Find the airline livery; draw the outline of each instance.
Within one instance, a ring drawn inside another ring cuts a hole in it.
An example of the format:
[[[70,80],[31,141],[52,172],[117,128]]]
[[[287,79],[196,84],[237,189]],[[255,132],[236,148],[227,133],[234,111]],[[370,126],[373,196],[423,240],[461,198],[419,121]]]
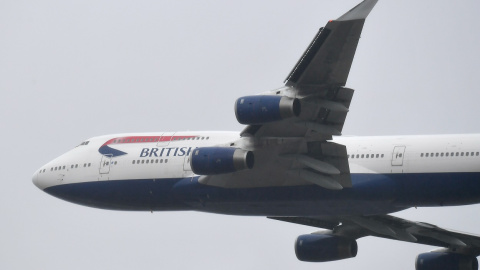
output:
[[[340,136],[354,91],[345,86],[365,19],[378,0],[366,0],[336,20],[329,21],[316,35],[285,81],[284,87],[258,95],[239,97],[235,104],[235,113],[238,121],[246,126],[242,132],[171,132],[118,134],[91,138],[59,157],[46,164],[34,173],[33,182],[37,187],[51,195],[73,203],[104,209],[142,211],[169,211],[192,210],[233,215],[265,216],[272,219],[317,227],[323,230],[299,236],[295,243],[295,252],[299,261],[322,262],[356,257],[357,251],[357,238],[372,236],[435,246],[439,248],[417,256],[415,269],[478,269],[477,257],[480,253],[480,236],[440,228],[434,225],[402,219],[389,214],[413,207],[466,205],[480,203],[480,135],[391,136],[387,137],[356,137]]]

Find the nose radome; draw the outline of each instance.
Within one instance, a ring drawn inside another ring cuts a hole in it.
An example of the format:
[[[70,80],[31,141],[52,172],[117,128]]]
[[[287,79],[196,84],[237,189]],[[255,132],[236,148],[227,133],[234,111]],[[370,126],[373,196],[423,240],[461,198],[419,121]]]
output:
[[[41,189],[40,185],[39,187],[38,178],[38,172],[35,172],[32,177],[32,181],[34,185]]]

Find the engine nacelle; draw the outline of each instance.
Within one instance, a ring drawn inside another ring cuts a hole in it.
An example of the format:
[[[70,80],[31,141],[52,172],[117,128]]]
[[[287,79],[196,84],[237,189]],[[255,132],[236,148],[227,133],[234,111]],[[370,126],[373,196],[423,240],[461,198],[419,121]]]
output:
[[[462,254],[451,253],[447,252],[430,252],[428,253],[423,253],[418,255],[416,261],[416,270],[436,270],[440,269],[459,270],[478,270],[478,261],[476,257]]]
[[[191,155],[190,163],[193,173],[200,175],[210,175],[230,173],[246,169],[250,169],[253,168],[254,162],[254,157],[253,152],[231,147],[203,147],[201,148],[194,149]]]
[[[310,234],[306,235],[302,235],[298,237],[295,243],[295,252],[298,259],[302,261],[313,262],[322,262],[338,260],[355,257],[357,253],[358,249],[356,240],[340,236],[325,234]]]
[[[242,124],[262,124],[300,115],[301,108],[299,99],[286,97],[278,96],[265,96],[259,95],[257,96],[248,96],[237,99],[235,106],[235,113],[238,122]]]

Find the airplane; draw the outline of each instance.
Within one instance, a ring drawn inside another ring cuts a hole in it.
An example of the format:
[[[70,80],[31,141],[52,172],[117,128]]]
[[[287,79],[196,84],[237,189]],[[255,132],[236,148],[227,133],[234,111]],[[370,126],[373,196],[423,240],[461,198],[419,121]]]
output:
[[[345,86],[365,20],[378,0],[365,0],[336,20],[332,20],[320,29],[286,79],[283,87],[257,95],[237,98],[234,109],[238,122],[247,126],[240,132],[165,132],[118,134],[95,137],[84,141],[73,149],[42,166],[33,174],[33,183],[48,194],[73,203],[103,209],[131,211],[197,211],[231,215],[264,216],[276,220],[315,227],[323,230],[299,236],[295,242],[295,252],[298,260],[310,262],[326,262],[356,257],[358,249],[356,239],[371,236],[440,247],[418,255],[415,262],[416,269],[478,269],[477,257],[480,253],[480,236],[441,228],[431,224],[398,218],[390,214],[414,207],[433,207],[475,204],[480,202],[480,155],[479,134],[403,136],[342,136],[342,131],[354,90]]]

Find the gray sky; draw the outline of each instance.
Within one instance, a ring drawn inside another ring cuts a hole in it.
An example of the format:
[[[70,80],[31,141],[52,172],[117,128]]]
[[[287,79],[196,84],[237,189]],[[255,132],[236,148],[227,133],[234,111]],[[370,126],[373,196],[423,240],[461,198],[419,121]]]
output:
[[[294,254],[293,243],[297,235],[313,232],[315,228],[278,222],[259,217],[239,217],[190,212],[115,212],[82,207],[56,199],[37,189],[31,182],[31,175],[40,166],[92,136],[124,132],[203,130],[241,130],[242,126],[236,122],[232,106],[236,98],[279,87],[319,28],[330,19],[335,19],[357,4],[358,0],[332,1],[134,1],[0,1],[0,77],[1,169],[0,210],[1,214],[0,269],[162,269],[169,266],[179,269],[345,269],[413,269],[415,256],[434,247],[371,238],[359,239],[359,252],[356,258],[336,262],[317,264],[298,262]],[[358,135],[478,133],[480,62],[479,1],[404,0],[379,2],[367,20],[347,85],[356,90],[343,134]],[[402,217],[480,234],[479,206],[413,209],[394,214]]]

